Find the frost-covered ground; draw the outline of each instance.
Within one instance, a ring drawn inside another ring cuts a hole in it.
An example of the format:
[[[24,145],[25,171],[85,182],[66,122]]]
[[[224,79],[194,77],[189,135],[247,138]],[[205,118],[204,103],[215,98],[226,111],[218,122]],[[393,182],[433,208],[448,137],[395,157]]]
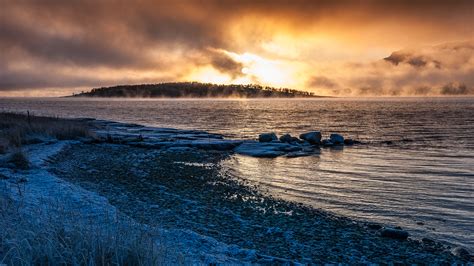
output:
[[[146,241],[154,241],[158,264],[190,263],[194,264],[221,263],[231,264],[246,261],[246,257],[252,255],[254,251],[241,249],[221,243],[212,238],[201,235],[189,230],[178,230],[158,228],[138,223],[131,218],[121,213],[104,197],[66,181],[51,173],[47,170],[48,158],[63,149],[67,149],[74,145],[82,145],[74,141],[62,141],[51,144],[41,144],[26,146],[25,151],[32,164],[31,169],[19,171],[0,167],[2,202],[4,206],[18,209],[19,213],[8,227],[2,227],[7,231],[9,226],[13,229],[20,218],[28,220],[25,225],[32,226],[23,230],[32,230],[36,225],[44,227],[60,227],[66,230],[77,230],[81,233],[91,232],[98,237],[102,236],[107,240],[118,238],[125,233],[127,239],[123,242],[133,242],[137,239],[144,240],[143,233],[147,231]],[[19,252],[29,252],[27,247],[15,247],[15,245],[27,245],[22,239],[18,239],[18,243],[13,243],[8,250],[0,250],[0,261],[9,255]],[[2,247],[9,247],[7,243],[3,243]],[[13,262],[20,263],[14,257]],[[5,201],[11,201],[7,206]],[[11,262],[7,259],[3,262]]]
[[[220,263],[225,264],[258,263],[287,263],[291,262],[310,263],[342,262],[347,263],[391,262],[410,263],[458,263],[467,261],[451,254],[450,247],[431,241],[401,240],[380,237],[380,226],[360,223],[297,204],[275,199],[261,193],[253,185],[229,178],[219,167],[219,162],[243,143],[239,140],[226,140],[222,136],[194,130],[159,129],[104,121],[95,121],[97,137],[102,140],[56,141],[26,146],[25,152],[32,165],[30,170],[19,170],[0,166],[2,197],[10,202],[2,205],[18,209],[18,216],[32,226],[63,228],[65,232],[76,230],[93,233],[96,238],[120,242],[121,246],[135,247],[148,255],[153,250],[154,264],[193,264]],[[3,242],[2,247],[13,247],[7,250],[0,249],[0,258],[17,251],[14,246]],[[148,244],[144,247],[132,245],[137,239]],[[246,147],[256,146],[251,142],[245,142]]]

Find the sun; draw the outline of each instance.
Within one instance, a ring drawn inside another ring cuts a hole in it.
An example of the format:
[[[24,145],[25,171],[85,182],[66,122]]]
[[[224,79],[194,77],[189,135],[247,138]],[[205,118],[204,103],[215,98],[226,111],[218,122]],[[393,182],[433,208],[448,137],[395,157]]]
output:
[[[293,71],[287,67],[289,66],[283,62],[277,60],[273,60],[267,59],[255,54],[250,53],[246,53],[240,54],[229,52],[225,52],[236,61],[242,63],[243,67],[242,69],[242,73],[245,78],[240,79],[250,80],[257,83],[273,86],[285,86],[290,83],[293,78],[292,75]]]
[[[281,66],[278,63],[266,60],[262,59],[255,61],[247,67],[245,69],[246,74],[256,77],[261,83],[268,84],[275,86],[281,86],[287,84],[290,78],[287,71]]]
[[[251,84],[251,83],[275,87],[295,87],[295,81],[298,81],[298,72],[300,67],[293,62],[284,61],[276,59],[269,59],[252,53],[246,52],[241,54],[222,50],[218,50],[223,53],[224,53],[233,60],[241,64],[242,66],[241,75],[230,75],[227,73],[220,71],[209,65],[200,67],[195,69],[186,76],[186,80],[190,80],[209,83],[224,84]]]

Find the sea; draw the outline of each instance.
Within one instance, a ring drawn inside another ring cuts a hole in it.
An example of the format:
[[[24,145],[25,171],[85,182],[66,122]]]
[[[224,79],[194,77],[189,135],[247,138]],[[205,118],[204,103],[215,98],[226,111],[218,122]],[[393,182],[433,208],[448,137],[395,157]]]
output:
[[[0,111],[9,111],[61,117],[89,117],[159,127],[169,127],[181,129],[198,129],[221,134],[230,139],[256,139],[262,132],[289,133],[295,136],[308,131],[320,130],[325,138],[333,132],[364,143],[353,147],[323,148],[319,155],[294,158],[256,158],[239,155],[234,155],[222,162],[222,166],[232,177],[249,181],[273,196],[310,205],[320,209],[357,220],[373,222],[402,227],[418,238],[425,237],[463,246],[474,253],[474,97],[460,97],[438,98],[415,97],[411,98],[338,98],[304,99],[98,99],[72,98],[0,98]]]

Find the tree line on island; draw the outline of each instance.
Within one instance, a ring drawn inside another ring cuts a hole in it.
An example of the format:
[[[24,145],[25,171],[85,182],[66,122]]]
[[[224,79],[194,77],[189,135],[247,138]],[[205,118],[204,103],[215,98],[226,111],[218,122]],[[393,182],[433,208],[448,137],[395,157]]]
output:
[[[276,88],[252,84],[246,85],[225,85],[208,83],[190,82],[174,82],[172,83],[146,84],[136,85],[121,85],[109,87],[94,88],[89,92],[85,92],[71,95],[74,97],[115,97],[138,98],[235,98],[271,98],[320,97],[313,93],[285,88]]]

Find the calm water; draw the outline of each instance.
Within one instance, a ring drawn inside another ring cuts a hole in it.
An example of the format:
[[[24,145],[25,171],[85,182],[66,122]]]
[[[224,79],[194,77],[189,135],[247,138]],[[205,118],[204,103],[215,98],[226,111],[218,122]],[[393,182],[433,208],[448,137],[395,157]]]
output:
[[[474,252],[474,98],[425,99],[419,98],[404,99],[332,99],[310,100],[128,100],[28,99],[0,99],[0,110],[29,111],[39,114],[66,117],[91,117],[165,127],[201,129],[224,134],[230,138],[254,138],[261,132],[271,131],[296,134],[313,129],[322,130],[324,135],[334,131],[366,142],[370,145],[338,149],[323,149],[320,156],[268,159],[234,156],[223,163],[228,172],[237,178],[243,178],[259,184],[270,193],[286,199],[302,202],[360,220],[370,220],[404,227],[417,236],[426,236],[463,245]],[[383,141],[392,141],[393,145],[385,145]]]

